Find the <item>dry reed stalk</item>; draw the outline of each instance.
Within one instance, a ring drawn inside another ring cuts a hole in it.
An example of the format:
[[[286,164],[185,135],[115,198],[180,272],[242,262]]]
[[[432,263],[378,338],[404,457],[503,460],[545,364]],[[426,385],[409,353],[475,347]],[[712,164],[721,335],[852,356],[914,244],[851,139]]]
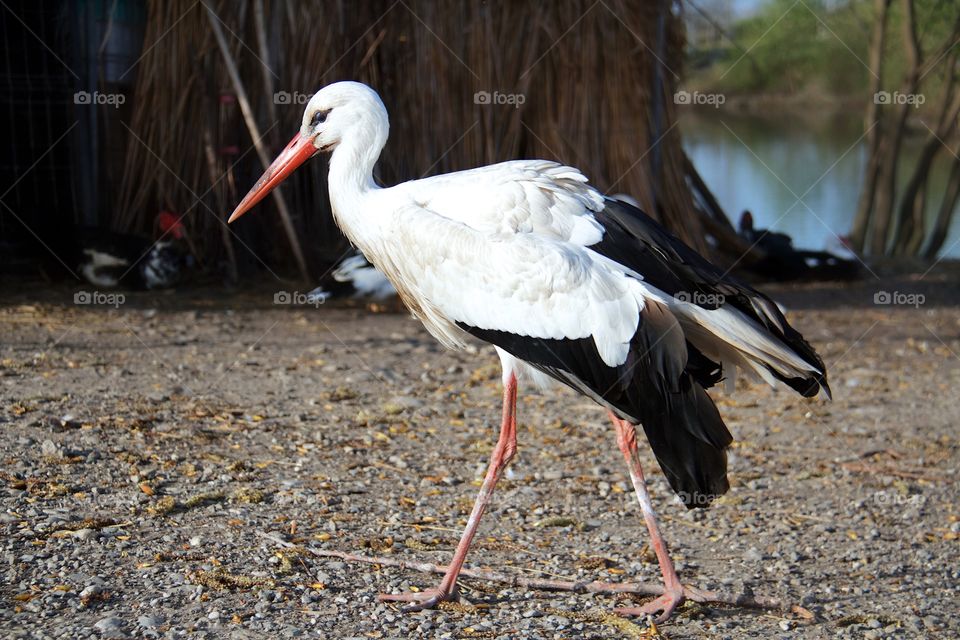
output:
[[[211,28],[223,56],[225,64],[234,87],[246,124],[260,160],[265,170],[271,163],[271,159],[262,142],[263,137],[252,110],[245,89],[235,62],[231,54],[217,16],[213,9],[207,5],[203,5],[209,18]],[[282,223],[299,269],[302,278],[305,283],[309,283],[310,276],[306,261],[283,194],[278,188],[270,192],[281,216]]]

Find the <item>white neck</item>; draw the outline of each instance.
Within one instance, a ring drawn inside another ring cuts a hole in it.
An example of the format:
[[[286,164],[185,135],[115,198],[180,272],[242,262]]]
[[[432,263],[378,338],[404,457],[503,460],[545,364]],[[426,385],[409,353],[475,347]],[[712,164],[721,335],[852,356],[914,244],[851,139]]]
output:
[[[380,189],[373,180],[373,170],[388,137],[388,125],[384,118],[361,119],[358,125],[346,131],[341,141],[332,153],[329,163],[328,185],[333,214],[336,222],[350,239],[363,249],[371,233],[376,231],[376,219],[373,211],[365,211],[362,202],[368,195]]]

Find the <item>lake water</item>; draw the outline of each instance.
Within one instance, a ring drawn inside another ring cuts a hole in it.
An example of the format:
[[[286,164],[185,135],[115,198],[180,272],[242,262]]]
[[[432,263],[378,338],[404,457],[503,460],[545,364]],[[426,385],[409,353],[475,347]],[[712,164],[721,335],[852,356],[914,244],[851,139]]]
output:
[[[756,228],[769,228],[789,234],[797,247],[819,249],[835,247],[834,236],[849,233],[855,213],[865,159],[861,114],[838,114],[817,119],[803,119],[787,113],[757,116],[699,109],[682,113],[680,123],[687,152],[706,183],[735,225],[744,209],[752,211]],[[947,184],[949,151],[944,149],[935,164],[929,187],[927,213],[929,221],[935,216]],[[959,212],[954,217],[942,254],[952,258],[960,258],[960,216]],[[901,178],[904,182],[910,176],[904,167],[913,168],[916,141],[907,148],[906,162],[901,162]]]

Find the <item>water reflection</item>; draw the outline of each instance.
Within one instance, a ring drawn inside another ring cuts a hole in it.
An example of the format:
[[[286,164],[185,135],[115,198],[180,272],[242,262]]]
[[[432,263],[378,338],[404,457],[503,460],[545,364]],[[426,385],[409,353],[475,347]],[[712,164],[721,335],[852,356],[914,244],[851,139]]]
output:
[[[748,209],[753,213],[757,227],[783,231],[793,237],[795,246],[814,249],[828,249],[835,245],[834,235],[849,233],[855,212],[865,157],[860,113],[854,111],[824,116],[814,110],[807,116],[789,113],[741,114],[707,109],[683,110],[680,121],[686,150],[706,183],[735,224],[743,210]],[[931,177],[927,208],[928,221],[935,217],[948,179],[947,164],[940,159]],[[960,221],[955,216],[943,253],[949,257],[960,257]],[[901,165],[901,181],[905,183],[909,176],[903,167],[911,168],[916,156],[917,136],[908,146],[905,165]]]

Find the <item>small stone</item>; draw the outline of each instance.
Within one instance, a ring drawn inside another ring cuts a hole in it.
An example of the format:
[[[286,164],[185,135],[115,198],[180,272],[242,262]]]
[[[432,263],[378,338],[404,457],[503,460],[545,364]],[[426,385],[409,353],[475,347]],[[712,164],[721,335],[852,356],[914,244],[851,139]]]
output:
[[[779,628],[783,631],[787,631],[791,629],[792,623],[788,620],[780,620],[778,624]]]
[[[153,616],[145,615],[138,618],[137,622],[140,627],[150,629],[159,627],[164,624],[165,620],[162,616],[158,615]]]
[[[121,619],[115,616],[109,616],[104,618],[103,618],[94,624],[94,628],[101,632],[103,634],[112,636],[122,631],[122,623]]]
[[[82,590],[79,595],[80,598],[91,598],[97,595],[102,591],[100,587],[96,585],[89,585]]]
[[[407,462],[401,457],[396,455],[392,455],[387,459],[392,465],[400,469],[406,469],[408,466]]]
[[[72,535],[75,538],[82,541],[87,541],[95,539],[100,536],[99,532],[91,528],[83,528],[75,531]]]
[[[45,439],[41,445],[41,454],[46,457],[55,458],[63,458],[63,448],[49,439]]]

